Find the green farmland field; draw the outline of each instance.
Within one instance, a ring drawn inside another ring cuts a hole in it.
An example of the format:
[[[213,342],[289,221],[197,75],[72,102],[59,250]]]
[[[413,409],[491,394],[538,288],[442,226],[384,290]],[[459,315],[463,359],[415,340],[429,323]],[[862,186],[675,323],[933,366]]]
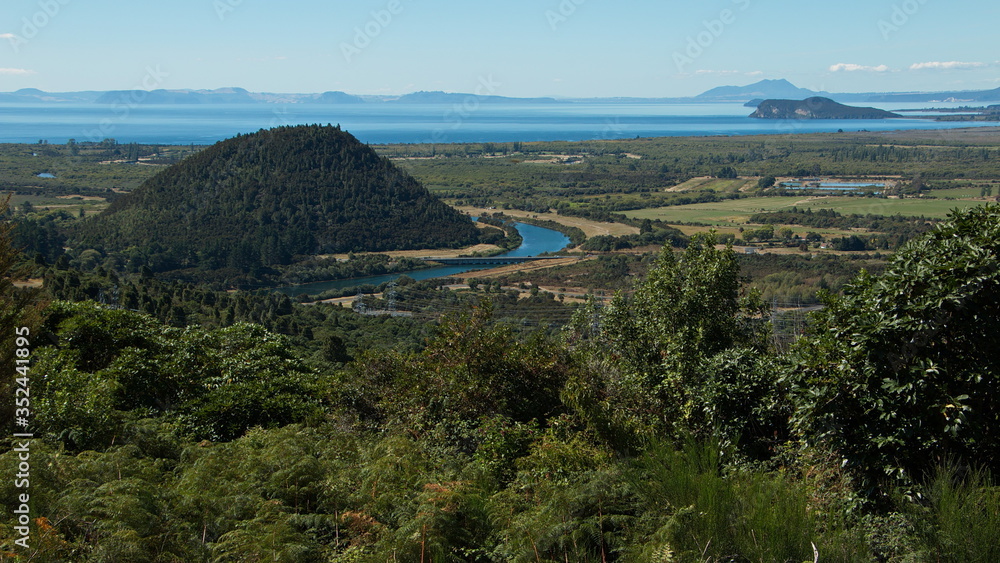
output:
[[[957,187],[959,188],[937,189],[933,190],[930,195],[936,198],[972,198],[980,196],[981,191],[981,187]]]
[[[965,209],[983,204],[984,200],[904,199],[891,199],[852,197],[824,196],[820,197],[763,197],[637,210],[625,212],[628,217],[639,219],[659,219],[668,223],[701,223],[715,225],[745,224],[752,214],[793,208],[832,209],[843,214],[866,214],[916,216],[924,216],[930,218],[944,218],[954,209]]]

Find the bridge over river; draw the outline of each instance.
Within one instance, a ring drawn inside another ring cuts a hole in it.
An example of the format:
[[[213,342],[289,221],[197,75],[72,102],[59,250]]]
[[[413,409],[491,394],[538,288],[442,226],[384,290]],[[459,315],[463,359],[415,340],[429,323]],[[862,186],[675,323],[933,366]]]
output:
[[[490,257],[469,257],[447,258],[440,258],[428,257],[422,258],[423,261],[432,262],[448,265],[504,265],[517,264],[532,261],[549,260],[563,258],[558,256],[536,256],[524,257],[502,256],[494,256]]]

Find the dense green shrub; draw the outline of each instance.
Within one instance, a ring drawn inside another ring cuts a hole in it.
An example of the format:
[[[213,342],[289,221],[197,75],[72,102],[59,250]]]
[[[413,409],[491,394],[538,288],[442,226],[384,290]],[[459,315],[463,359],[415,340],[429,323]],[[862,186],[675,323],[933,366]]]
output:
[[[881,276],[862,274],[839,296],[828,296],[826,309],[817,314],[809,335],[800,342],[787,380],[794,386],[796,428],[805,441],[831,447],[843,456],[844,463],[857,473],[870,493],[885,479],[912,485],[947,456],[957,456],[966,462],[994,467],[1000,457],[1000,409],[995,392],[1000,365],[994,353],[1000,342],[1000,206],[987,206],[959,213],[927,235],[912,242],[895,255]]]

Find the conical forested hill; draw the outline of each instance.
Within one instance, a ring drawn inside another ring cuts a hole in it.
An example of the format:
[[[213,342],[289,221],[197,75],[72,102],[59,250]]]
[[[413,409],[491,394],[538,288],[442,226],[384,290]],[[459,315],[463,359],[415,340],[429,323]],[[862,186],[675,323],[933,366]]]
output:
[[[222,141],[151,178],[132,193],[114,202],[106,212],[82,224],[77,239],[82,245],[124,254],[134,264],[140,261],[158,271],[197,267],[208,269],[229,268],[247,271],[257,267],[290,263],[294,256],[338,252],[453,247],[476,243],[479,229],[467,218],[432,196],[420,183],[337,126],[294,126],[267,130]]]

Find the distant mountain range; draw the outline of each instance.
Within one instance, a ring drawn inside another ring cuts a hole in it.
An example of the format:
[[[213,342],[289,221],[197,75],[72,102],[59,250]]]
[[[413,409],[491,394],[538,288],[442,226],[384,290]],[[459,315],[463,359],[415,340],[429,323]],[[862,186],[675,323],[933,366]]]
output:
[[[342,104],[381,103],[442,104],[466,103],[472,97],[479,103],[557,103],[555,98],[513,98],[501,96],[422,91],[399,96],[358,96],[339,91],[332,91],[316,94],[284,93],[255,93],[242,88],[223,88],[212,90],[160,89],[149,91],[137,90],[87,91],[52,93],[32,88],[6,93],[0,93],[0,103],[82,103],[115,104],[251,104],[264,103],[282,104],[291,103]]]
[[[764,80],[745,86],[726,86],[712,89],[693,98],[700,101],[724,102],[746,102],[765,99],[785,99],[802,100],[813,97],[824,97],[843,103],[867,102],[872,103],[920,103],[943,102],[977,102],[1000,101],[1000,88],[982,91],[909,92],[869,93],[831,93],[823,91],[819,92],[797,87],[786,80]]]
[[[980,91],[859,93],[831,93],[800,88],[783,79],[761,81],[745,86],[723,86],[711,89],[697,96],[680,98],[643,98],[625,97],[603,98],[571,98],[559,99],[550,97],[520,98],[464,93],[429,92],[424,91],[398,96],[370,95],[353,95],[338,91],[308,94],[296,93],[258,93],[239,88],[224,88],[209,90],[175,89],[62,92],[58,93],[29,88],[7,93],[0,93],[0,103],[198,104],[310,103],[323,104],[397,103],[422,104],[446,104],[465,103],[474,98],[478,103],[535,104],[586,102],[615,103],[688,103],[721,102],[742,103],[767,99],[785,99],[800,100],[818,96],[832,99],[841,103],[922,103],[945,102],[1000,102],[1000,88]]]

